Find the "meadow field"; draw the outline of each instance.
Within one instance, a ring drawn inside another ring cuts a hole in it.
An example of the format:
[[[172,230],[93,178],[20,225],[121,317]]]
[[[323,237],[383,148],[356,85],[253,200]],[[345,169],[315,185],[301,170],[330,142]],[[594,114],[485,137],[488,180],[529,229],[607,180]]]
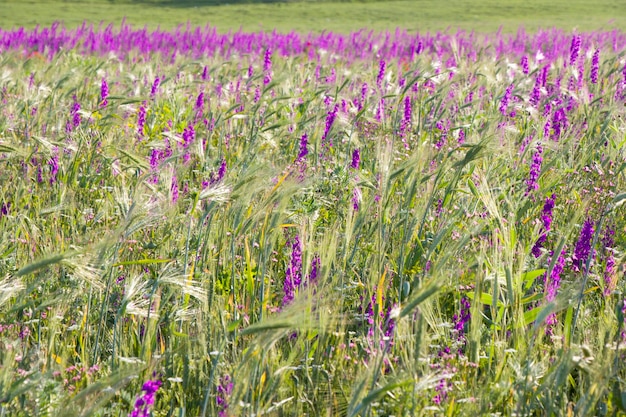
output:
[[[626,33],[620,30],[575,31],[558,29],[480,34],[472,32],[359,31],[348,33],[222,32],[211,26],[159,29],[84,24],[0,29],[0,416],[497,416],[624,415],[626,411],[626,288],[624,260],[626,213]]]

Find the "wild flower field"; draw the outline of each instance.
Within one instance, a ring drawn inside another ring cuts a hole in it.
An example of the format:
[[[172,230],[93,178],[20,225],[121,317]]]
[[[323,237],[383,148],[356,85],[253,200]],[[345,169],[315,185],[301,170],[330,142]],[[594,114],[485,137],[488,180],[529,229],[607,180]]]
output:
[[[108,27],[52,28],[0,31],[0,416],[209,416],[618,415],[626,412],[625,244],[626,218],[626,33],[620,32],[567,33],[558,30],[482,36],[462,32],[429,34],[360,32],[349,34],[218,33],[210,28],[183,28],[167,32]]]

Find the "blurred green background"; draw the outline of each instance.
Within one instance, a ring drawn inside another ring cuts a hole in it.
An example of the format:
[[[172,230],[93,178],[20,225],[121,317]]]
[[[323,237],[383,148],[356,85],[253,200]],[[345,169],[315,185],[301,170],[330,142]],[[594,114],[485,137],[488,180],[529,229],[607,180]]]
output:
[[[504,32],[515,32],[521,25],[529,31],[554,27],[578,31],[620,29],[626,28],[626,0],[515,0],[509,1],[479,0],[335,1],[290,0],[284,1],[256,0],[65,0],[0,0],[0,28],[9,29],[22,26],[31,28],[37,25],[47,26],[57,20],[73,28],[85,21],[97,24],[101,22],[119,25],[124,17],[132,26],[169,29],[188,22],[194,26],[210,24],[222,32],[241,28],[246,31],[267,30],[317,32],[325,31],[348,32],[364,28],[375,30],[392,30],[399,28],[419,32],[462,29],[480,32],[492,32],[501,27]]]

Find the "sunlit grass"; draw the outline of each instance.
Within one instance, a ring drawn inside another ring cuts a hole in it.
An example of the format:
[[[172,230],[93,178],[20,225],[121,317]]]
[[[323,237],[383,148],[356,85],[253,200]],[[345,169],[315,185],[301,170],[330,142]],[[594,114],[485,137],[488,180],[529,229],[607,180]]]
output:
[[[625,94],[623,34],[582,34],[580,52],[574,52],[576,35],[552,32],[516,41],[496,34],[485,40],[460,37],[378,37],[371,41],[381,48],[358,57],[337,38],[321,47],[328,38],[310,38],[311,46],[249,52],[245,37],[210,56],[191,58],[181,51],[185,43],[163,43],[160,50],[115,50],[102,54],[81,54],[82,48],[5,49],[0,56],[0,207],[0,411],[7,416],[127,415],[143,408],[137,398],[155,399],[151,415],[490,415],[608,415],[623,412],[624,282]],[[592,81],[594,49],[599,48],[598,83]],[[555,206],[548,216],[545,200],[554,195]],[[538,165],[537,178],[531,179],[532,164]],[[593,233],[580,233],[586,221]],[[560,252],[565,264],[558,275]]]

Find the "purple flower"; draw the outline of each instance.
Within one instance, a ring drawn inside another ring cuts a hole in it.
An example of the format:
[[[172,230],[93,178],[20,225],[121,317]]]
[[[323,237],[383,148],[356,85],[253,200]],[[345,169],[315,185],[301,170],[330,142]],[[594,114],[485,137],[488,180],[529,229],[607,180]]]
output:
[[[368,84],[364,82],[361,88],[361,96],[358,107],[358,109],[360,112],[363,108],[367,99],[368,88]]]
[[[304,160],[308,154],[308,150],[307,146],[308,142],[308,137],[306,133],[305,132],[300,139],[299,153],[297,159],[297,161],[301,161],[300,162],[304,161]]]
[[[384,60],[380,60],[379,65],[379,72],[377,78],[377,85],[379,89],[382,89],[382,84],[385,74],[386,67],[386,63]]]
[[[584,223],[580,233],[580,235],[575,247],[574,253],[572,257],[574,269],[577,271],[586,263],[591,252],[591,243],[594,232],[594,225],[593,221],[589,218],[587,218]]]
[[[511,98],[513,88],[513,84],[510,84],[507,88],[503,97],[502,97],[499,109],[500,113],[505,116],[507,115],[507,110],[509,102]]]
[[[405,149],[409,149],[409,145],[406,141],[406,132],[411,128],[412,118],[411,98],[407,95],[404,101],[404,113],[403,118],[401,122],[400,129],[400,135],[404,144]]]
[[[553,214],[553,210],[555,203],[555,194],[552,194],[552,196],[546,199],[543,209],[542,219],[543,229],[541,234],[535,243],[532,249],[532,253],[537,259],[541,254],[541,248],[543,247],[543,243],[546,241],[548,232],[551,230],[551,226]]]
[[[548,118],[545,123],[543,131],[544,135],[545,138],[550,137],[551,127],[551,120]]]
[[[521,60],[522,71],[526,76],[529,72],[528,58],[526,55],[524,56],[523,56]]]
[[[269,48],[265,50],[264,60],[264,64],[263,68],[264,74],[264,84],[266,85],[272,82],[272,63],[271,58],[272,52],[270,48]]]
[[[592,58],[591,77],[591,81],[593,84],[597,84],[598,80],[599,62],[599,53],[600,53],[599,49],[596,49],[594,53]]]
[[[157,76],[154,81],[152,85],[151,90],[150,97],[154,99],[158,91],[159,86],[161,81],[159,77]]]
[[[225,159],[222,159],[217,173],[213,172],[211,172],[210,176],[210,180],[208,184],[209,185],[214,185],[222,181],[226,173],[227,167]]]
[[[329,111],[327,115],[324,134],[323,135],[321,141],[323,146],[327,146],[332,147],[332,142],[328,141],[329,142],[326,141],[328,137],[330,131],[337,115],[338,107],[339,106],[335,105],[332,110]]]
[[[351,167],[353,169],[358,170],[360,165],[360,150],[357,148],[355,148],[352,154],[352,158]]]
[[[560,287],[561,278],[561,274],[564,268],[565,262],[565,250],[563,250],[559,256],[551,272],[548,280],[546,284],[546,288],[545,292],[547,301],[550,302],[555,299],[557,294]],[[548,329],[546,331],[549,335],[551,332],[551,328],[556,322],[556,314],[551,314],[546,320],[546,324],[548,325]]]
[[[546,87],[547,81],[547,77],[549,69],[549,66],[544,66],[542,69],[540,76],[541,87]]]
[[[573,36],[570,48],[570,65],[574,65],[578,57],[581,45],[581,37],[577,35]]]
[[[535,107],[537,106],[540,100],[541,92],[541,80],[539,76],[538,75],[535,79],[535,83],[529,99],[530,104]]]
[[[612,253],[609,253],[606,259],[606,262],[604,274],[604,282],[605,286],[603,292],[604,296],[609,296],[615,288],[616,283],[614,278],[615,274],[615,259]]]
[[[457,141],[459,145],[463,145],[465,142],[465,131],[464,129],[460,129],[458,135],[458,139]]]
[[[72,105],[70,113],[72,118],[72,122],[71,126],[69,130],[71,131],[72,129],[77,127],[79,126],[81,122],[81,118],[79,112],[81,108],[80,104],[78,103],[76,95],[74,95],[73,98],[73,105]]]
[[[351,200],[353,208],[355,212],[359,210],[359,206],[361,198],[361,192],[359,188],[355,187],[353,191],[353,196]]]
[[[187,149],[191,143],[195,140],[195,130],[193,126],[189,125],[188,127],[184,129],[183,134],[183,149]]]
[[[9,214],[11,206],[11,202],[5,202],[7,203],[3,203],[0,210],[0,218]]]
[[[226,161],[225,159],[222,159],[219,170],[218,171],[217,182],[222,181],[226,173],[227,168]]]
[[[565,111],[562,107],[557,110],[554,113],[552,121],[552,128],[553,130],[552,139],[556,141],[560,138],[562,131],[567,128],[568,124],[567,117]]]
[[[172,203],[176,203],[179,197],[179,188],[177,179],[176,175],[172,177],[171,187]]]
[[[605,285],[603,294],[606,296],[610,295],[615,288],[616,284],[615,275],[616,272],[615,267],[616,266],[615,259],[612,249],[614,242],[614,237],[615,231],[613,227],[607,226],[604,231],[602,241],[606,258],[604,276],[604,281]]]
[[[144,129],[146,113],[146,108],[144,103],[140,107],[138,114],[137,121],[137,132],[140,137],[142,137],[144,133]]]
[[[541,167],[543,160],[542,154],[543,150],[541,143],[538,143],[536,151],[533,156],[532,161],[530,168],[529,177],[526,182],[527,188],[525,195],[529,194],[533,191],[539,189],[538,180],[540,175]]]
[[[200,92],[196,100],[195,108],[196,112],[201,114],[203,112],[204,104],[204,93],[202,92]]]
[[[143,393],[137,397],[133,411],[129,415],[129,417],[150,417],[150,410],[155,402],[156,393],[160,387],[162,383],[158,380],[153,381],[149,380],[145,382],[142,388]]]
[[[464,340],[465,330],[466,326],[469,321],[471,317],[470,310],[471,305],[469,299],[464,296],[460,300],[461,308],[459,314],[453,316],[454,329],[456,330],[458,340]]]
[[[307,283],[310,284],[316,284],[319,273],[320,267],[320,258],[317,254],[313,259],[311,265],[311,270],[307,278]]]
[[[101,89],[101,106],[104,107],[108,105],[108,101],[107,98],[109,94],[109,90],[108,85],[106,79],[102,78]]]
[[[228,401],[233,389],[233,383],[229,375],[225,375],[220,379],[220,383],[217,387],[216,403],[219,409],[218,417],[227,417],[227,410],[229,406]]]
[[[286,269],[284,285],[283,286],[284,293],[283,302],[283,306],[287,306],[294,300],[296,291],[300,286],[302,279],[302,250],[300,240],[298,234],[291,240],[287,241],[286,245],[291,247],[291,256],[290,261]]]

